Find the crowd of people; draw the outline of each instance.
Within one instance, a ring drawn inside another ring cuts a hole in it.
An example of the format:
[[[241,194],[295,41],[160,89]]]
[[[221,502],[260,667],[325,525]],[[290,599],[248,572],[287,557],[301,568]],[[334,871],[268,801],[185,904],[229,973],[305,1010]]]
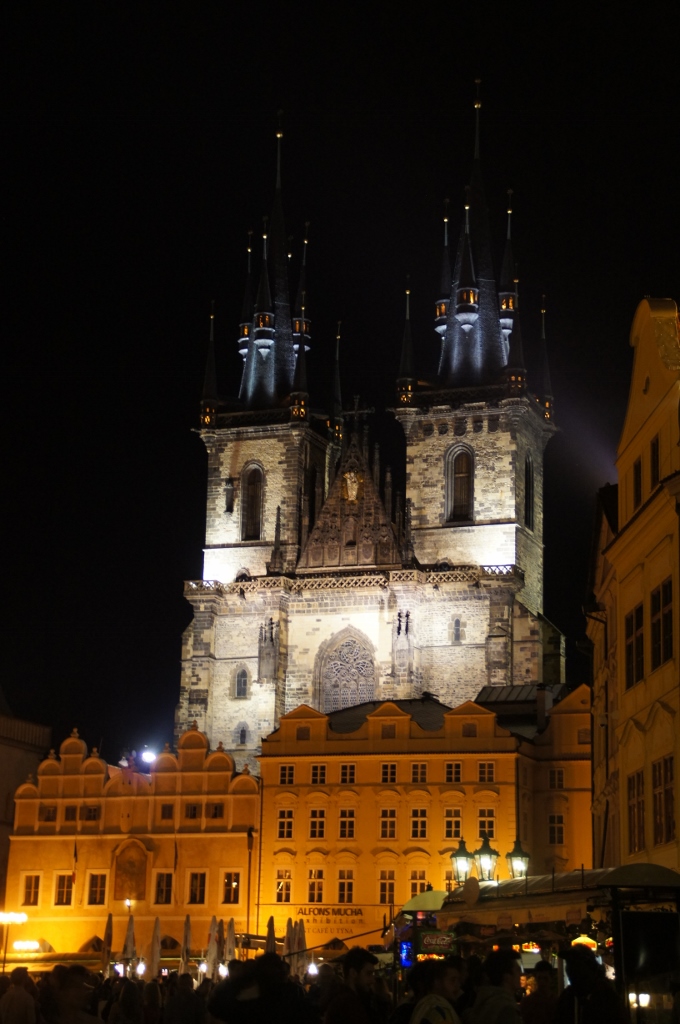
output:
[[[16,968],[9,978],[0,978],[0,1024],[554,1024],[616,1024],[623,1019],[616,992],[593,953],[582,947],[569,949],[564,955],[569,984],[558,997],[555,971],[547,961],[537,963],[529,986],[524,984],[519,954],[512,950],[495,950],[484,959],[455,957],[418,962],[407,974],[405,994],[395,1007],[376,955],[361,947],[353,947],[341,958],[341,974],[333,964],[322,964],[314,978],[306,977],[307,986],[291,975],[287,961],[271,952],[247,961],[232,960],[228,966],[228,978],[216,984],[206,979],[197,985],[189,972],[147,981],[118,977],[107,979],[92,974],[81,966],[58,966],[35,983],[25,968]]]

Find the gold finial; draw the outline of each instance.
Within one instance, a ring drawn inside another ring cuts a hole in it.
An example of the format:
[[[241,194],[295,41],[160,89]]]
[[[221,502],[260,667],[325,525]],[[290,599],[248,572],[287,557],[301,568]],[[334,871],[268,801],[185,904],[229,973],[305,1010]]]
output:
[[[507,189],[508,202],[508,206],[507,213],[510,215],[512,212],[512,203],[513,189]]]
[[[341,326],[341,321],[338,321],[337,326],[336,340],[339,341],[341,336],[340,330]]]
[[[475,81],[476,89],[476,97],[474,105],[475,109],[477,110],[481,109],[480,89],[481,83],[481,79],[476,77]]]
[[[279,109],[277,113],[278,119],[278,129],[276,133],[276,138],[280,140],[283,138],[282,123],[283,114],[283,110]]]

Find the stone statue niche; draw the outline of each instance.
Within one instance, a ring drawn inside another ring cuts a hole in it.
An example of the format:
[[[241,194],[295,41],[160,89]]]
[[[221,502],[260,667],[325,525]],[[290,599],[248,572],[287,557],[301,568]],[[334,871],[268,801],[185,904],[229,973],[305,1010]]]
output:
[[[258,651],[258,680],[264,680],[276,678],[277,671],[279,648],[279,623],[270,618],[261,624],[259,632]]]

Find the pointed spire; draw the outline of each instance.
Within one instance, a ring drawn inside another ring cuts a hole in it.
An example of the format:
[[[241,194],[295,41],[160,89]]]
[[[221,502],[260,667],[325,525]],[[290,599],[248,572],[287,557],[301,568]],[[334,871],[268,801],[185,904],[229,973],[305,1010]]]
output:
[[[475,162],[480,160],[480,118],[481,102],[480,93],[481,79],[475,79],[476,91],[476,97],[474,106],[475,110],[475,135],[474,158]]]
[[[243,304],[239,329],[239,353],[245,362],[247,356],[250,333],[252,328],[253,312],[252,281],[252,239],[253,231],[249,230],[248,235],[247,258],[247,273]]]
[[[338,444],[342,443],[343,431],[342,405],[340,372],[340,359],[341,321],[338,321],[337,327],[335,352],[332,379],[331,414],[331,419],[329,424],[331,433],[331,438]]]
[[[551,421],[553,417],[553,405],[554,399],[549,368],[545,327],[546,301],[545,293],[542,297],[541,319],[542,318],[540,349],[541,366],[540,371],[540,380],[539,399],[543,408],[544,418]]]
[[[510,334],[508,362],[505,374],[510,392],[516,395],[526,389],[526,371],[524,363],[524,357],[518,305],[518,278],[514,279],[515,290],[514,313],[512,320],[512,330]]]
[[[309,350],[311,324],[308,316],[304,316],[302,311],[303,299],[306,293],[306,264],[309,230],[309,220],[305,224],[305,230],[298,288],[297,292],[293,322],[293,335],[294,349],[297,354],[300,341],[300,336],[303,335],[305,340],[305,347]]]
[[[306,363],[306,345],[302,342],[298,347],[291,399],[291,414],[294,419],[305,420],[307,416],[308,394]],[[305,314],[305,295],[303,291],[301,303],[301,314],[303,321]]]
[[[416,382],[414,370],[413,348],[410,317],[410,275],[407,275],[405,294],[406,300],[405,322],[398,379],[397,380],[397,396],[400,404],[410,404],[413,399],[413,394]]]
[[[217,389],[216,361],[215,356],[214,333],[215,303],[213,299],[211,305],[209,342],[206,361],[201,407],[201,427],[213,427],[216,423]]]
[[[271,369],[272,393],[275,400],[290,394],[295,370],[295,356],[293,343],[288,274],[289,270],[288,249],[284,219],[281,180],[282,148],[283,133],[282,126],[282,110],[278,112],[277,146],[277,163],[276,184],[269,236],[269,252],[272,272],[273,290],[273,306],[276,330],[276,340],[273,350],[273,361]]]
[[[281,191],[281,153],[283,133],[282,128],[283,112],[280,108],[278,112],[278,130],[276,134],[277,142],[277,158],[276,181],[276,190]]]
[[[465,208],[465,224],[462,244],[459,277],[456,293],[456,307],[455,318],[465,333],[469,333],[478,319],[479,297],[479,292],[475,275],[470,238],[470,191],[468,187]]]
[[[515,315],[516,292],[515,285],[515,269],[511,238],[512,196],[514,191],[508,188],[507,221],[506,240],[501,273],[499,290],[500,324],[504,342],[508,351],[509,359],[510,334],[513,330]]]
[[[449,218],[448,214],[449,200],[444,199],[444,240],[439,297],[436,302],[435,329],[440,336],[445,333],[450,301],[452,281],[448,231]]]
[[[268,313],[273,314],[273,307],[269,282],[268,263],[268,234],[267,230],[268,224],[268,217],[263,217],[263,251],[261,271],[257,294],[255,302],[255,313]]]

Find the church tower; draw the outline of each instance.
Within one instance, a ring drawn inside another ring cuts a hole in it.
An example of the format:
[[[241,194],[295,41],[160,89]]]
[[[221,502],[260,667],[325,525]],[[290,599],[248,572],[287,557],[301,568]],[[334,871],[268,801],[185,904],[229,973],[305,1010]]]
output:
[[[237,343],[244,364],[238,400],[220,397],[215,369],[214,313],[211,318],[200,433],[208,452],[207,520],[203,579],[185,584],[194,615],[184,635],[182,681],[176,720],[178,734],[195,720],[214,746],[221,739],[240,763],[255,765],[261,738],[277,728],[280,717],[303,703],[324,713],[371,702],[418,698],[429,692],[451,707],[475,698],[484,687],[561,681],[563,657],[562,636],[542,617],[542,450],[554,430],[547,360],[535,396],[529,390],[519,323],[518,290],[510,238],[510,212],[500,288],[496,287],[480,165],[478,101],[474,161],[455,258],[449,253],[449,210],[445,212],[442,272],[436,290],[435,330],[442,346],[437,377],[425,383],[417,370],[408,287],[397,379],[397,417],[406,435],[406,495],[394,494],[390,466],[382,466],[378,444],[369,444],[370,409],[344,409],[340,387],[340,324],[337,333],[328,412],[314,406],[314,366],[307,270],[307,225],[295,302],[290,301],[281,180],[281,131],[278,135],[274,208],[262,231],[260,267],[253,273],[253,244],[249,239],[247,281]]]

